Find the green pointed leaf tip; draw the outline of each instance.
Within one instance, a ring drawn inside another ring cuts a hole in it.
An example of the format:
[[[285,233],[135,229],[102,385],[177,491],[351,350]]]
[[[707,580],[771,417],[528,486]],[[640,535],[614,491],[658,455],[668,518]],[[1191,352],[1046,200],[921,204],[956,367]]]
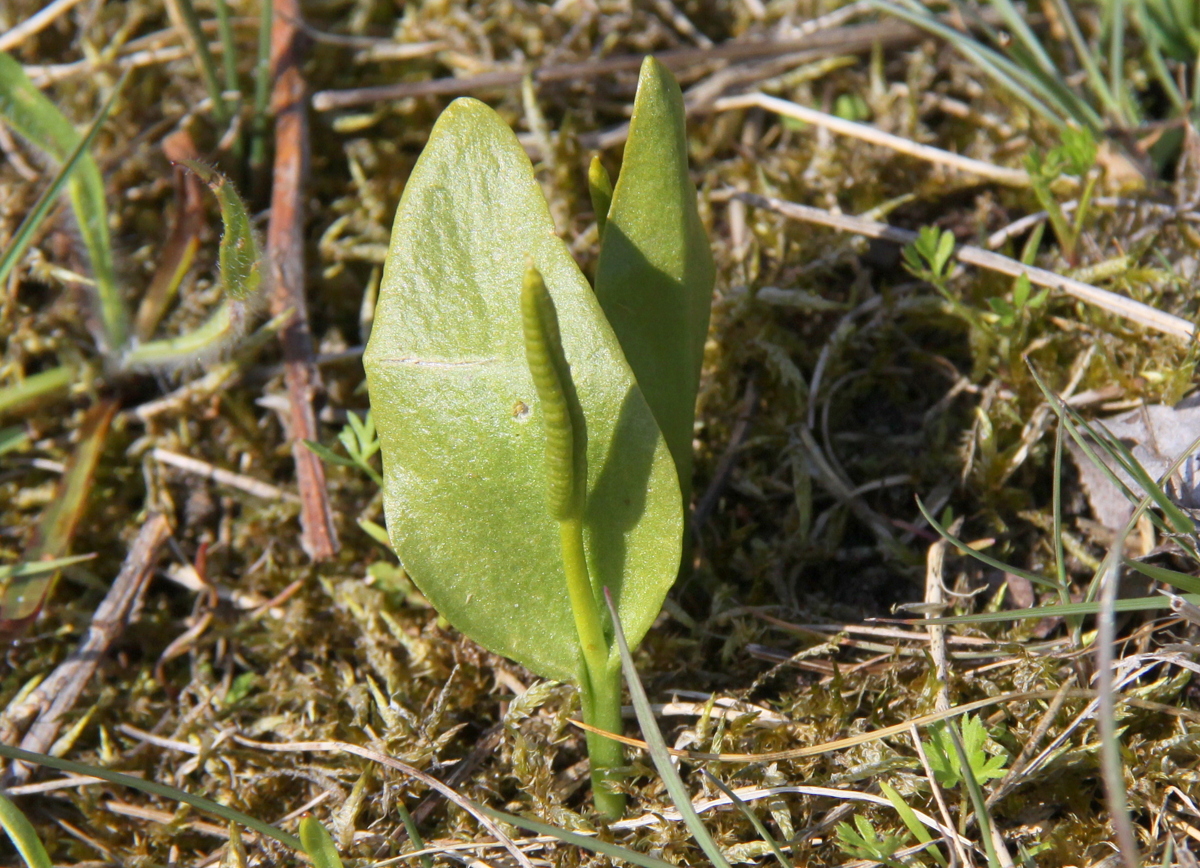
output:
[[[580,513],[583,505],[575,479],[586,476],[586,463],[576,466],[576,457],[586,462],[586,443],[575,443],[578,428],[582,424],[571,384],[570,372],[563,352],[556,310],[542,277],[535,267],[529,266],[525,275],[521,296],[522,323],[527,360],[539,399],[544,431],[547,496],[551,514],[560,521]]]
[[[315,868],[343,868],[343,864],[338,853],[334,842],[329,833],[320,822],[310,816],[306,816],[299,822],[299,835],[305,852],[312,861]]]
[[[198,161],[185,160],[180,163],[194,173],[213,191],[217,198],[224,230],[219,249],[220,276],[225,289],[234,300],[245,301],[255,296],[261,284],[261,253],[246,206],[230,181],[222,174]]]
[[[613,189],[610,177],[597,154],[592,156],[588,172],[588,182],[590,198],[597,223],[598,231],[602,238],[611,204],[613,195]]]
[[[596,275],[596,293],[674,456],[685,498],[690,495],[695,404],[709,321],[715,269],[710,246],[697,209],[696,192],[688,173],[684,106],[679,86],[666,68],[649,56],[642,66],[628,140],[604,232]]]
[[[586,428],[587,504],[584,539],[592,582],[613,588],[631,641],[639,641],[655,618],[679,565],[683,521],[678,479],[667,445],[590,287],[558,236],[525,152],[508,126],[486,105],[466,97],[451,104],[438,121],[406,187],[395,220],[374,326],[364,359],[373,415],[382,445],[387,526],[395,550],[416,584],[452,624],[488,649],[511,657],[544,677],[574,681],[579,673],[579,644],[566,587],[558,525],[546,505],[544,415],[525,353],[520,296],[529,258],[540,273],[557,310],[562,343]]]

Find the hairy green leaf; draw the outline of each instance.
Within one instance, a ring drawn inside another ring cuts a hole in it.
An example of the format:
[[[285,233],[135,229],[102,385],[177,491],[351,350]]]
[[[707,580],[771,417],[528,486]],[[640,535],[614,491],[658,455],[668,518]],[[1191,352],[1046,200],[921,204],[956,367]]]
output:
[[[690,495],[695,402],[708,327],[715,270],[710,245],[697,209],[696,192],[688,173],[684,105],[679,87],[672,75],[652,57],[643,62],[624,158],[605,223],[596,278],[596,294],[661,429],[677,465],[683,497]]]
[[[371,337],[363,362],[384,459],[387,526],[394,548],[413,580],[450,622],[485,647],[512,658],[547,678],[579,680],[580,648],[567,591],[557,522],[546,506],[544,412],[526,359],[520,298],[528,261],[540,272],[557,312],[562,344],[586,427],[587,505],[584,522],[586,556],[594,588],[612,587],[629,637],[636,644],[650,626],[678,569],[683,522],[678,479],[670,451],[597,300],[555,229],[527,156],[509,127],[489,108],[473,99],[459,99],[442,114],[408,182],[397,213]]]

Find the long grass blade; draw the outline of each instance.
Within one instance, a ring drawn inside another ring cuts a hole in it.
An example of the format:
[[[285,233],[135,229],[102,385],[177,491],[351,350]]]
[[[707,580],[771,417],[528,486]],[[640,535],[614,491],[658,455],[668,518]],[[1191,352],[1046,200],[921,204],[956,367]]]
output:
[[[872,619],[886,623],[901,623],[911,625],[947,625],[998,623],[1036,618],[1098,615],[1101,606],[1095,600],[1075,603],[1047,605],[1013,610],[931,618],[903,619]],[[1114,611],[1121,612],[1156,611],[1170,608],[1169,600],[1154,597],[1138,597],[1115,600]],[[1191,603],[1200,604],[1200,594],[1185,594],[1179,596]]]
[[[1120,552],[1124,549],[1125,533],[1121,532],[1106,560],[1107,568],[1102,576],[1100,599],[1101,609],[1097,623],[1096,658],[1098,697],[1097,721],[1100,738],[1100,760],[1111,822],[1116,833],[1119,852],[1126,868],[1140,868],[1141,860],[1130,818],[1119,738],[1116,725],[1113,674],[1115,655],[1116,629],[1114,611],[1119,573]]]
[[[112,352],[124,343],[128,328],[128,315],[116,283],[108,231],[103,181],[89,151],[129,76],[128,71],[119,80],[82,138],[52,103],[31,83],[18,63],[6,54],[0,53],[0,115],[20,134],[61,162],[58,173],[23,220],[0,260],[0,281],[6,279],[65,186],[68,192],[89,256],[95,280],[106,349]]]
[[[4,795],[0,793],[0,823],[28,868],[52,868],[52,863],[36,831],[24,814]]]
[[[42,515],[35,538],[28,552],[28,559],[34,561],[65,556],[85,511],[96,472],[117,407],[116,401],[106,401],[90,409],[81,426],[79,441],[68,462],[67,468],[59,482],[55,499]],[[35,615],[57,580],[59,573],[54,571],[25,577],[7,583],[0,598],[0,624],[7,622],[21,622]]]
[[[1060,584],[1054,579],[1007,564],[967,545],[967,543],[957,537],[931,514],[921,499],[917,497],[916,502],[922,515],[941,536],[965,554],[976,559],[985,564],[1020,577],[1024,578],[1037,585],[1051,589],[1057,590]]]
[[[272,27],[273,7],[273,0],[259,0],[260,10],[257,53],[254,71],[254,97],[253,118],[251,122],[252,136],[249,161],[252,177],[263,177],[262,172],[266,159],[266,144],[268,124],[268,106],[271,86],[270,65],[270,36]],[[259,191],[255,189],[250,192],[256,196]]]
[[[200,21],[191,0],[167,0],[166,4],[168,12],[194,55],[212,103],[214,117],[221,126],[227,125],[231,118],[229,110],[224,98],[215,63]]]
[[[1092,47],[1087,44],[1075,16],[1065,0],[1055,0],[1058,9],[1059,19],[1065,29],[1075,51],[1076,56],[1084,68],[1089,85],[1099,101],[1111,112],[1116,113],[1119,109],[1114,100],[1108,84],[1095,60],[1095,53]]]
[[[544,835],[603,856],[621,860],[643,868],[677,868],[674,865],[658,858],[637,852],[603,840],[562,829],[548,824],[500,811],[477,803],[475,807],[482,813],[497,821],[506,823],[537,835]]]
[[[1165,528],[1156,516],[1151,516],[1161,528],[1180,534],[1189,534],[1195,531],[1195,522],[1174,503],[1156,480],[1150,477],[1130,450],[1102,425],[1092,425],[1054,393],[1041,375],[1031,367],[1031,373],[1046,399],[1079,447],[1106,477],[1135,504],[1141,499],[1095,452],[1084,433],[1092,438],[1120,468],[1127,473],[1165,515],[1170,528]],[[1167,471],[1163,480],[1170,479],[1180,464],[1200,447],[1199,436]]]
[[[689,795],[677,771],[674,766],[645,691],[640,682],[610,591],[605,587],[605,598],[612,618],[614,637],[632,702],[652,760],[662,779],[674,804],[694,838],[715,868],[730,868],[728,861],[701,821],[693,806]]]
[[[0,757],[43,766],[72,774],[91,776],[115,784],[129,787],[144,793],[181,802],[201,811],[228,821],[238,823],[251,830],[271,838],[296,851],[303,852],[304,848],[300,839],[252,816],[204,797],[194,795],[174,787],[153,781],[116,772],[103,767],[93,766],[21,749],[0,742]]]
[[[761,820],[751,807],[737,795],[735,791],[704,768],[702,771],[706,778],[728,798],[750,822],[764,842],[769,846],[777,860],[783,868],[793,868],[792,863]]]
[[[996,842],[993,835],[993,826],[982,789],[975,775],[962,741],[959,729],[959,722],[947,721],[944,725],[953,743],[960,767],[961,776],[975,812],[978,827],[987,858],[989,868],[1002,868],[1006,864],[1012,866],[1011,858],[1002,861],[996,847]]]
[[[872,6],[902,19],[948,41],[957,50],[995,81],[1015,96],[1029,108],[1056,126],[1063,126],[1071,114],[1062,107],[1058,98],[1047,92],[1042,82],[998,53],[980,44],[963,33],[944,24],[925,11],[915,12],[885,0],[871,0]],[[1047,102],[1057,104],[1057,110],[1051,108]]]
[[[66,394],[77,375],[77,370],[74,366],[62,365],[24,378],[20,382],[8,387],[0,388],[0,417],[12,413],[25,412]],[[0,284],[3,284],[6,275],[4,267],[0,262]],[[4,261],[9,262],[6,254]]]
[[[86,554],[41,561],[33,561],[12,565],[6,565],[0,566],[0,581],[6,581],[16,578],[24,578],[58,570],[73,565],[93,559],[96,554]]]

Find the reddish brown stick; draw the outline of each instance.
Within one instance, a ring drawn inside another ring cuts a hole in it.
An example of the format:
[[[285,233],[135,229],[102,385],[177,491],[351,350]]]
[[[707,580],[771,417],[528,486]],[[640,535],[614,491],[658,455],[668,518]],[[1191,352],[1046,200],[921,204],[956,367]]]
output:
[[[305,295],[303,186],[308,166],[308,126],[305,85],[300,69],[300,10],[298,0],[276,0],[271,34],[272,106],[275,116],[275,156],[270,216],[267,234],[267,252],[269,275],[274,284],[270,310],[274,316],[291,309],[294,315],[281,332],[290,410],[290,434],[301,502],[302,547],[312,560],[330,559],[338,550],[338,542],[327,495],[324,471],[320,460],[302,441],[318,439],[313,400],[319,384]]]

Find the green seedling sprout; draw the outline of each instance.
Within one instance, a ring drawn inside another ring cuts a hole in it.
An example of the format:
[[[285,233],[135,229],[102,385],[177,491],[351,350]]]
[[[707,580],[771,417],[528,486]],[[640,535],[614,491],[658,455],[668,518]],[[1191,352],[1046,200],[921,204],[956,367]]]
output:
[[[364,365],[383,458],[385,510],[392,547],[419,588],[450,623],[476,641],[546,677],[579,685],[585,720],[603,731],[620,732],[620,662],[600,591],[610,587],[632,648],[648,631],[679,568],[690,479],[694,407],[711,300],[713,264],[688,172],[682,93],[666,69],[649,57],[642,68],[624,160],[615,187],[596,159],[587,175],[602,239],[594,291],[559,238],[528,158],[510,128],[490,108],[472,99],[458,99],[442,113],[405,189],[397,214]],[[619,816],[625,799],[611,788],[624,762],[620,744],[601,735],[588,735],[594,797],[601,814]]]

